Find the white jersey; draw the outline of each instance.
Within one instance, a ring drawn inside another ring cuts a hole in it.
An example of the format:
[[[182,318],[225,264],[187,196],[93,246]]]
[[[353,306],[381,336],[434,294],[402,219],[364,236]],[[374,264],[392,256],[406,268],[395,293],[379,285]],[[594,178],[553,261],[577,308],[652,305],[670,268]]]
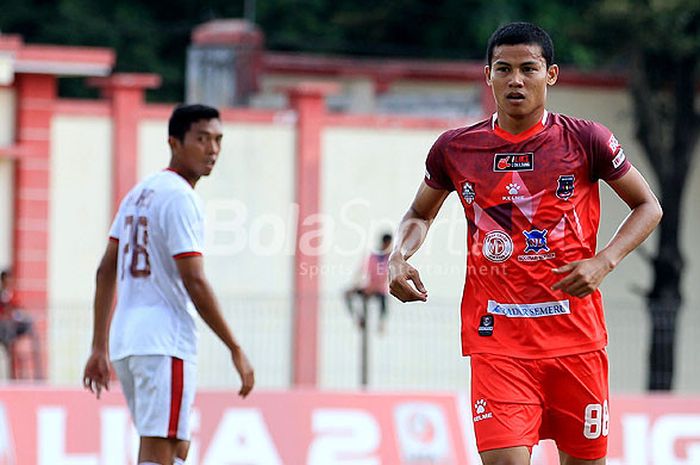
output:
[[[175,259],[191,255],[201,255],[204,236],[204,217],[200,199],[190,184],[178,174],[168,169],[148,177],[134,187],[123,200],[110,230],[110,239],[119,241],[119,250],[117,274],[118,290],[117,304],[110,328],[110,359],[117,360],[134,355],[167,355],[196,362],[198,332],[195,323],[196,311],[177,269]]]

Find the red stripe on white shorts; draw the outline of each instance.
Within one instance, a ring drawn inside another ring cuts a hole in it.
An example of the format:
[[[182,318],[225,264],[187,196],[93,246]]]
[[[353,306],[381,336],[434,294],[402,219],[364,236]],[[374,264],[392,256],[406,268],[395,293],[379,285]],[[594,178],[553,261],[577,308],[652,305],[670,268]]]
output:
[[[179,420],[183,394],[184,377],[183,360],[173,357],[172,360],[171,400],[169,425],[168,430],[168,438],[176,438],[178,430]]]

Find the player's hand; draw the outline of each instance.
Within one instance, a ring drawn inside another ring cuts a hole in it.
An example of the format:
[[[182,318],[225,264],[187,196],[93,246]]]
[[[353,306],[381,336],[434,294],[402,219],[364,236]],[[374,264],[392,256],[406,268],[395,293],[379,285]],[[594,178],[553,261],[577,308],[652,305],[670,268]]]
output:
[[[83,380],[84,387],[94,394],[99,399],[103,388],[109,391],[110,371],[110,364],[106,352],[101,352],[93,351],[85,366]]]
[[[389,260],[389,285],[390,293],[402,302],[423,301],[427,301],[427,292],[420,278],[418,271],[405,260],[401,257],[397,255],[392,255]],[[413,286],[408,282],[413,282]]]
[[[250,393],[253,388],[255,381],[253,368],[242,349],[236,347],[231,353],[232,360],[237,371],[241,379],[242,385],[239,391],[239,395],[244,398]]]
[[[553,273],[562,275],[566,274],[566,276],[552,286],[552,290],[560,290],[572,296],[580,298],[587,296],[596,290],[606,275],[614,268],[604,260],[598,257],[573,262],[558,268],[552,269]]]

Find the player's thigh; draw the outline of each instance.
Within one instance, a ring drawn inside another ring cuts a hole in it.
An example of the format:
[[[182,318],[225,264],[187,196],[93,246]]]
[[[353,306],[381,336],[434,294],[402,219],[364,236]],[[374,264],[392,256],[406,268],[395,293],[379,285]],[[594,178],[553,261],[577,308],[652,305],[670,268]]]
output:
[[[146,462],[151,462],[163,465],[171,465],[175,458],[179,440],[175,439],[158,437],[141,437],[138,458],[139,463]]]
[[[190,440],[190,413],[194,398],[196,386],[196,364],[169,356],[156,355],[145,356],[129,357],[130,361],[129,365],[134,381],[134,406],[132,414],[139,435],[143,437],[155,437],[185,440]]]
[[[539,442],[543,411],[539,391],[539,384],[532,361],[487,354],[473,354],[471,358],[472,377],[471,382],[472,416],[478,451],[482,451],[501,450],[522,446],[530,448]]]
[[[135,424],[135,419],[134,415],[135,409],[135,404],[134,379],[129,367],[129,357],[112,361],[112,366],[119,380],[123,396],[124,396],[128,407],[132,417],[132,420]]]
[[[602,458],[591,460],[575,458],[565,452],[559,450],[560,465],[606,465],[606,459]]]
[[[548,434],[557,443],[557,447],[571,459],[579,460],[579,462],[566,462],[573,464],[596,464],[607,455],[607,448],[610,419],[608,380],[608,363],[606,351],[597,351],[552,359],[547,365],[547,381],[545,385],[545,428]]]
[[[531,456],[530,451],[527,447],[519,446],[520,447],[515,447],[491,450],[482,452],[480,454],[483,464],[484,465],[529,465]]]

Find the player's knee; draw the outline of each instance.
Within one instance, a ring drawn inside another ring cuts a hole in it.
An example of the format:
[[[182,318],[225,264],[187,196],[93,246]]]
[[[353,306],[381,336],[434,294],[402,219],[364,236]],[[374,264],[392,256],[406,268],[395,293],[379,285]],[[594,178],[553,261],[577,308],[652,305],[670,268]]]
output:
[[[512,447],[514,448],[499,449],[482,452],[481,457],[483,465],[530,465],[530,454],[527,448],[523,447]]]

